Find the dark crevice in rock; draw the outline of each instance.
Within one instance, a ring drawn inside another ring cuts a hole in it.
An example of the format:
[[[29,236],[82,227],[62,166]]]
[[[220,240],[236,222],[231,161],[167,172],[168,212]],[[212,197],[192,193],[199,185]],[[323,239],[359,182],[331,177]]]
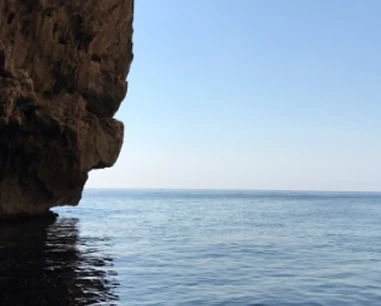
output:
[[[63,38],[59,38],[58,42],[60,43],[58,44],[65,45],[67,44],[67,41]]]
[[[11,24],[15,16],[15,13],[10,13],[7,18],[7,23],[10,24]]]
[[[28,97],[20,97],[16,99],[16,106],[21,108],[26,109],[31,108],[29,107],[35,108],[34,101],[32,98]]]
[[[111,97],[107,95],[98,96],[95,92],[91,91],[84,91],[80,93],[86,102],[86,109],[90,112],[96,114],[97,116],[104,117],[110,117],[114,115],[116,111],[115,107],[113,106],[113,102]]]
[[[94,62],[99,62],[97,63],[101,62],[101,57],[97,55],[93,54],[92,53],[91,60]]]
[[[72,21],[75,40],[77,43],[77,48],[78,50],[82,49],[86,51],[87,51],[89,45],[93,40],[95,36],[90,30],[86,28],[83,22],[83,18],[81,16],[77,15],[73,17]]]
[[[58,23],[54,23],[52,31],[53,37],[56,35],[58,28]]]
[[[4,50],[0,50],[0,70],[3,70],[5,65],[5,55]]]
[[[21,32],[24,36],[28,36],[30,32],[31,21],[30,20],[26,20],[22,23]]]
[[[52,94],[56,94],[61,92],[65,90],[69,92],[73,90],[74,84],[74,77],[73,79],[74,72],[70,73],[66,73],[64,72],[63,61],[58,61],[53,70],[53,80],[54,84],[52,88],[44,94],[48,95]]]
[[[51,17],[52,17],[53,9],[51,8],[46,8],[44,11],[44,16]]]

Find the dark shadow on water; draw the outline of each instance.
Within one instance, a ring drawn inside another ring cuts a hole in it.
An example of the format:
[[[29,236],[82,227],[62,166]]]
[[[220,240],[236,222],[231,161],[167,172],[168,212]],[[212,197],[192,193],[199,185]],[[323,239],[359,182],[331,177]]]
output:
[[[77,219],[59,218],[55,221],[32,221],[21,224],[14,223],[0,224],[0,305],[91,305],[100,303],[108,305],[112,305],[119,298],[113,291],[119,285],[114,280],[116,273],[111,270],[112,259],[104,256],[94,248],[87,250],[81,245],[86,245],[85,239],[80,237]]]

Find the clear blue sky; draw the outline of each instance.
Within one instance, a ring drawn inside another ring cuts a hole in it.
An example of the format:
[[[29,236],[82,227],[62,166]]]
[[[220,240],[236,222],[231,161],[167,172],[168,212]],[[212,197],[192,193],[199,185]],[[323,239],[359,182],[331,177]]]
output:
[[[291,0],[191,0],[137,1],[135,4],[134,60],[129,78],[129,92],[117,115],[125,124],[125,143],[118,162],[112,169],[92,171],[87,187],[142,188],[199,188],[327,190],[381,191],[381,0]]]

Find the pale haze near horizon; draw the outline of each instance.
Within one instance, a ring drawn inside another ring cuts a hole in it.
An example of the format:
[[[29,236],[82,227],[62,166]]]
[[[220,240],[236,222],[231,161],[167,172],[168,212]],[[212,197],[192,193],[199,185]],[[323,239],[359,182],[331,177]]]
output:
[[[125,123],[125,141],[118,162],[110,169],[92,171],[86,188],[158,188],[312,190],[381,191],[381,58],[380,21],[381,1],[344,1],[220,0],[165,0],[161,1],[135,1],[134,59],[129,77],[129,91],[116,117]]]

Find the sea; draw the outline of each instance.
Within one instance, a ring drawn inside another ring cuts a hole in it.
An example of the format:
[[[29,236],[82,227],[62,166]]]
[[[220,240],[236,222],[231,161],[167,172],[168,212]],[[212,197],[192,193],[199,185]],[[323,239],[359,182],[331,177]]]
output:
[[[223,306],[246,305],[250,306],[301,305],[327,306],[354,305],[381,305],[381,193],[357,193],[327,192],[203,190],[109,190],[86,189],[81,202],[77,207],[62,207],[53,209],[60,215],[56,221],[28,221],[21,223],[0,224],[0,305],[110,305]]]

